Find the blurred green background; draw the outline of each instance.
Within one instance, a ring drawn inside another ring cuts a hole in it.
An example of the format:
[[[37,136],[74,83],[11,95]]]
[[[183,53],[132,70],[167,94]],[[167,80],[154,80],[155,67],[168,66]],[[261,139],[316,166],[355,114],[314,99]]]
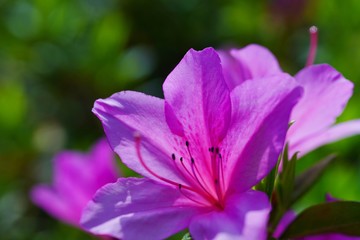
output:
[[[28,196],[29,190],[34,183],[51,181],[51,159],[56,152],[63,148],[85,150],[103,133],[99,121],[90,113],[94,100],[125,89],[133,89],[161,97],[161,83],[189,48],[201,49],[210,46],[216,47],[243,46],[250,43],[259,43],[269,48],[279,59],[283,68],[293,74],[304,66],[309,46],[308,28],[313,24],[319,27],[319,45],[316,63],[330,63],[356,84],[354,94],[339,122],[360,117],[360,46],[360,0],[350,0],[343,2],[332,0],[260,0],[256,1],[224,0],[44,0],[0,0],[0,168],[0,239],[92,239],[87,234],[54,220],[41,210],[32,205]],[[339,157],[309,194],[296,205],[298,210],[315,203],[322,202],[327,191],[336,197],[351,200],[360,200],[360,136],[320,148],[299,162],[299,171],[332,152],[337,152]]]

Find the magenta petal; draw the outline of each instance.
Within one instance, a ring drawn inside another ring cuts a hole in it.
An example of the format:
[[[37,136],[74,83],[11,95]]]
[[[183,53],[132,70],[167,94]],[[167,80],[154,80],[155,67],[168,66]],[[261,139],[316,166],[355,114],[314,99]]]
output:
[[[231,93],[233,107],[232,118],[232,124],[227,136],[224,140],[223,146],[221,146],[224,151],[225,169],[228,173],[229,191],[244,191],[249,189],[265,176],[266,176],[275,165],[284,145],[285,138],[288,127],[290,112],[302,94],[302,90],[293,78],[286,74],[279,74],[277,76],[249,81],[245,82],[233,90]],[[264,86],[275,86],[269,87],[264,92]]]
[[[311,151],[321,146],[349,137],[360,134],[360,120],[353,120],[346,122],[337,124],[322,132],[308,137],[291,146],[290,149],[290,153],[294,153],[295,151],[299,151],[301,156],[302,156]]]
[[[269,213],[271,209],[271,205],[268,200],[267,196],[263,192],[253,191],[252,190],[243,193],[230,196],[227,200],[224,211],[215,211],[194,217],[190,225],[190,232],[194,239],[219,239],[223,240],[240,239],[258,239],[256,240],[266,239],[267,233],[267,222]]]
[[[64,151],[60,153],[55,157],[54,166],[54,187],[59,195],[61,196],[80,212],[96,191],[105,184],[107,183],[116,181],[117,177],[114,155],[110,147],[105,139],[98,142],[89,153],[85,153],[73,151]]]
[[[140,135],[141,141],[141,151],[144,162],[151,167],[152,170],[163,177],[180,183],[184,182],[174,167],[171,157],[174,150],[173,135],[166,123],[164,111],[164,100],[137,92],[127,91],[117,93],[106,99],[100,99],[95,102],[93,111],[102,122],[105,132],[112,147],[126,165],[143,176],[156,179],[153,175],[146,171],[139,158],[136,151],[135,134]]]
[[[277,239],[281,236],[292,221],[296,218],[296,214],[294,211],[290,210],[283,215],[283,216],[277,226],[275,232],[274,230],[273,237],[275,237]]]
[[[268,49],[262,46],[255,44],[251,44],[239,50],[232,50],[231,53],[233,56],[235,58],[245,66],[247,67],[249,72],[251,76],[250,78],[259,78],[268,77],[276,74],[283,73],[276,58]]]
[[[189,50],[182,60],[169,75],[163,85],[166,104],[165,109],[166,116],[169,126],[175,134],[185,134],[188,140],[196,139],[207,148],[218,144],[222,139],[226,133],[228,126],[231,113],[229,91],[222,74],[222,69],[219,57],[213,48],[208,48],[201,51]]]
[[[242,66],[244,65],[234,57],[231,53],[238,50],[227,51],[223,50],[219,50],[217,51],[221,60],[221,62],[223,69],[223,74],[226,82],[230,90],[234,89],[237,86],[246,80],[251,78],[251,74],[246,66]]]
[[[31,198],[32,202],[41,208],[47,211],[50,215],[63,221],[76,226],[79,225],[79,222],[81,215],[82,208],[80,209],[75,208],[68,202],[66,198],[65,199],[56,192],[56,190],[48,186],[43,185],[39,185],[31,189]]]
[[[252,44],[240,49],[233,49],[228,52],[228,54],[220,50],[220,54],[224,71],[224,75],[228,84],[230,89],[232,89],[246,80],[251,79],[268,77],[277,74],[282,73],[282,71],[277,60],[273,54],[267,49],[259,45]]]
[[[336,119],[342,112],[352,94],[353,84],[342,76],[340,73],[330,66],[325,64],[310,66],[300,71],[295,77],[304,89],[304,95],[294,109],[291,118],[295,122],[289,131],[288,138],[290,145],[294,145],[308,137],[314,136],[334,124]],[[296,151],[301,149],[292,149]]]
[[[147,239],[163,239],[187,227],[190,221],[193,216],[200,213],[199,209],[189,204],[188,200],[183,198],[179,190],[174,188],[163,185],[148,179],[127,178],[123,178],[112,184],[109,184],[100,189],[84,211],[83,216],[81,221],[84,228],[95,234],[100,234],[112,236],[121,239],[143,239],[145,235]]]
[[[55,217],[60,219],[68,223],[78,226],[82,210],[93,195],[100,187],[107,183],[116,181],[117,177],[117,173],[113,153],[106,140],[103,139],[94,145],[90,153],[86,154],[81,152],[71,151],[63,151],[56,156],[54,162],[54,169],[53,186],[48,186],[40,185],[33,188],[31,194],[32,199],[34,203]]]
[[[88,154],[88,158],[90,158],[93,164],[86,164],[89,168],[88,171],[92,173],[91,180],[92,181],[86,180],[87,184],[90,182],[94,182],[94,191],[92,194],[98,189],[107,183],[114,182],[119,176],[119,172],[116,163],[115,158],[115,154],[112,150],[107,140],[104,138],[97,142],[97,143]]]

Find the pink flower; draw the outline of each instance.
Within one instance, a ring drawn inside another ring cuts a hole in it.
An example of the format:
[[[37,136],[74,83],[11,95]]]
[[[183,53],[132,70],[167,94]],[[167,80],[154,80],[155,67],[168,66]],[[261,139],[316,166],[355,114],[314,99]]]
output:
[[[107,185],[99,190],[84,212],[81,223],[84,227],[95,234],[104,234],[123,239],[163,239],[188,227],[191,234],[195,239],[265,239],[268,215],[271,206],[265,193],[251,190],[274,166],[283,147],[291,110],[303,91],[289,75],[281,73],[270,77],[256,78],[230,90],[224,80],[220,60],[214,49],[208,48],[198,52],[191,49],[167,78],[163,85],[165,99],[161,99],[136,92],[128,91],[117,93],[109,98],[97,100],[93,110],[102,122],[107,136],[112,147],[128,167],[141,174],[145,178],[120,178],[116,183]]]
[[[116,169],[115,161],[113,153],[106,140],[102,139],[96,144],[88,154],[72,151],[63,151],[56,156],[54,162],[54,174],[52,186],[42,185],[38,185],[33,188],[31,192],[31,197],[33,202],[53,216],[65,222],[75,226],[79,226],[80,217],[83,209],[98,189],[107,183],[115,182],[118,176]]]
[[[309,152],[323,145],[360,133],[360,120],[355,120],[339,124],[335,124],[336,119],[342,112],[352,94],[353,84],[342,76],[338,71],[326,64],[320,64],[306,67],[296,74],[295,78],[300,85],[304,88],[304,95],[294,108],[290,119],[296,121],[288,132],[287,141],[289,142],[290,154],[300,150],[300,155],[304,155]],[[261,46],[252,44],[241,49],[233,49],[229,51],[219,51],[223,64],[225,80],[230,88],[232,89],[246,82],[250,79],[262,77],[269,77],[283,72],[280,67],[276,59],[269,50]],[[314,54],[314,46],[311,53]]]

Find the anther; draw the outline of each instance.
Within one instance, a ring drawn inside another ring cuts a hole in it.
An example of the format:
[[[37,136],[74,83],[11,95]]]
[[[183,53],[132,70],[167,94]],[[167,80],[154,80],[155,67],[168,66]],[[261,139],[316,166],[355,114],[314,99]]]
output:
[[[172,159],[175,160],[175,154],[173,152],[172,157]]]
[[[188,148],[189,146],[189,142],[187,140],[185,143]]]
[[[180,184],[176,182],[166,178],[159,175],[146,165],[142,157],[140,148],[140,144],[141,138],[139,134],[134,134],[135,141],[135,145],[136,153],[142,166],[143,166],[145,170],[153,176],[167,183],[172,185],[177,186]],[[190,187],[185,185],[186,186],[181,186],[186,189],[194,192],[195,190]]]
[[[218,146],[215,150],[216,154],[220,153],[219,152],[219,150]]]
[[[183,157],[180,157],[180,161],[183,162]]]
[[[212,147],[210,148],[209,149],[210,152],[214,152],[214,147]]]
[[[191,158],[191,163],[194,164],[194,158]]]

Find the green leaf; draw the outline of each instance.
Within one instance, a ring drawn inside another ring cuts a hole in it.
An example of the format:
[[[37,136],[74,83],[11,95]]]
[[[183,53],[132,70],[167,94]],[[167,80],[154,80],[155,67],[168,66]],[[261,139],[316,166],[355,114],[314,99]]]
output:
[[[280,154],[280,155],[278,158],[277,164],[265,178],[255,186],[255,190],[262,191],[266,193],[270,200],[272,199],[272,195],[274,188],[275,182],[277,175],[278,171],[278,167],[280,163],[282,158],[282,154]]]
[[[283,152],[282,157],[282,170],[278,177],[276,183],[276,187],[272,196],[271,200],[273,208],[270,215],[269,228],[268,227],[269,236],[271,236],[277,225],[281,219],[283,215],[288,209],[291,202],[291,198],[294,186],[295,172],[295,168],[297,160],[297,153],[295,153],[289,161],[288,154],[288,145],[286,145]]]
[[[186,233],[182,238],[182,240],[191,240],[192,238],[190,234],[191,233]]]
[[[291,203],[293,203],[306,193],[322,175],[327,168],[330,164],[336,157],[336,155],[329,155],[324,159],[319,162],[312,167],[296,177],[294,185],[294,191],[292,195]]]
[[[307,208],[291,223],[280,238],[280,239],[284,239],[300,237],[320,234],[329,233],[341,233],[349,235],[360,236],[360,202],[344,201],[324,203]]]
[[[281,204],[286,208],[290,205],[291,201],[291,197],[293,192],[294,187],[295,175],[295,170],[297,158],[297,153],[294,154],[290,160],[288,160],[288,157],[284,154],[287,154],[287,151],[284,152],[283,165],[283,169],[279,177],[279,189],[280,204]]]

